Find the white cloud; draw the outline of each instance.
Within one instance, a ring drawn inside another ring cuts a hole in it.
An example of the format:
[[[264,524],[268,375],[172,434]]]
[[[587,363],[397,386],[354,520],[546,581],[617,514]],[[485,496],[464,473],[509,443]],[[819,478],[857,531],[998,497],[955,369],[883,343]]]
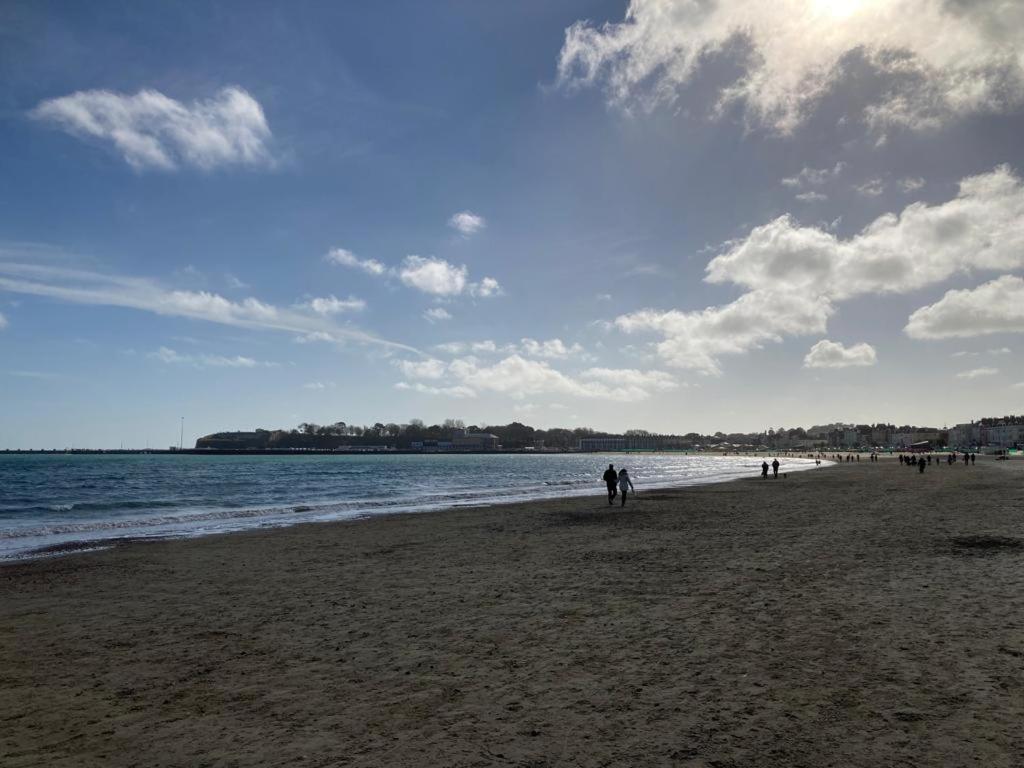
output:
[[[956,374],[956,378],[970,380],[983,377],[993,376],[999,374],[999,369],[987,367],[983,367],[960,372]]]
[[[886,184],[884,180],[880,178],[876,178],[868,180],[861,184],[854,187],[855,191],[859,194],[866,197],[876,197],[881,195],[885,192]]]
[[[716,55],[744,48],[743,73],[719,91],[719,107],[741,101],[751,119],[785,133],[794,129],[849,70],[845,60],[852,55],[860,57],[881,75],[880,93],[865,111],[864,118],[877,125],[903,125],[917,129],[934,127],[950,116],[1012,110],[1024,100],[1022,41],[1024,5],[996,0],[957,1],[941,0],[792,0],[780,4],[759,0],[719,0],[715,2],[668,0],[631,0],[623,21],[596,26],[583,20],[568,27],[558,63],[558,83],[567,88],[602,85],[610,103],[629,109],[649,110],[678,101],[679,94]]]
[[[805,166],[799,173],[794,176],[781,179],[780,183],[785,186],[797,189],[803,189],[822,185],[841,174],[846,167],[846,163],[840,161],[830,168],[817,169]]]
[[[795,198],[803,202],[820,202],[828,199],[827,195],[813,190],[803,192],[795,195]]]
[[[437,351],[451,355],[459,355],[467,353],[480,354],[487,354],[501,352],[504,354],[509,354],[516,351],[516,345],[512,344],[504,345],[500,346],[492,340],[483,340],[472,342],[451,342],[439,344],[434,347]]]
[[[465,236],[469,236],[485,228],[486,226],[486,220],[481,216],[472,212],[467,210],[452,215],[448,221],[448,225]]]
[[[148,356],[168,364],[181,364],[190,365],[197,368],[219,367],[226,368],[278,367],[278,363],[258,361],[244,356],[235,356],[231,357],[205,354],[201,355],[195,355],[181,354],[172,349],[165,347],[161,347]]]
[[[1,313],[0,314],[0,329],[2,329],[6,328],[9,324],[5,316]]]
[[[529,338],[523,338],[520,343],[519,349],[522,354],[530,356],[553,359],[563,358],[583,353],[583,348],[577,343],[567,346],[562,340],[557,338],[543,341],[539,341]]]
[[[484,391],[506,395],[518,400],[531,396],[556,394],[624,402],[634,402],[649,398],[653,392],[662,392],[677,388],[678,383],[666,373],[657,371],[615,370],[596,368],[588,369],[575,378],[553,368],[547,362],[527,359],[518,354],[512,354],[491,365],[483,365],[474,357],[457,358],[446,364],[439,360],[413,361],[400,361],[396,364],[408,378],[435,381],[446,379],[452,382],[452,386],[425,385],[420,382],[401,382],[398,387],[433,394],[454,394],[461,397]]]
[[[497,280],[490,277],[484,277],[481,281],[469,285],[468,289],[472,295],[484,298],[488,298],[494,296],[501,295],[502,290]]]
[[[307,306],[315,312],[321,315],[332,315],[347,312],[364,310],[366,306],[366,301],[351,296],[346,299],[339,299],[332,295],[327,297],[317,297],[308,302]]]
[[[784,336],[796,336],[823,333],[833,309],[827,298],[803,293],[759,290],[747,293],[731,303],[698,311],[671,311],[644,310],[617,317],[614,325],[628,333],[651,331],[659,333],[664,339],[655,346],[659,356],[670,366],[716,375],[721,372],[719,358],[724,355],[737,354],[760,348],[767,342],[780,342]]]
[[[530,338],[522,338],[519,343],[498,344],[492,340],[486,340],[471,342],[451,342],[437,345],[433,348],[445,354],[458,355],[469,353],[476,355],[496,354],[509,355],[514,354],[551,359],[561,359],[585,354],[583,347],[577,343],[568,345],[560,339],[538,340]]]
[[[519,355],[511,355],[490,366],[481,366],[471,358],[454,360],[449,366],[449,373],[463,384],[477,391],[489,391],[507,395],[515,399],[545,394],[559,394],[580,397],[630,402],[646,399],[651,395],[648,389],[627,381],[619,385],[604,383],[599,375],[575,379],[553,368],[546,362],[527,359]]]
[[[453,296],[461,294],[465,290],[468,280],[468,269],[464,266],[458,267],[444,260],[433,257],[424,258],[415,254],[406,257],[398,273],[399,279],[406,285],[427,293],[439,296]]]
[[[842,343],[826,340],[821,340],[812,347],[804,359],[804,367],[811,368],[838,368],[872,366],[877,363],[876,350],[870,345],[866,343],[860,343],[846,348]]]
[[[465,265],[457,266],[440,258],[415,255],[406,256],[399,268],[391,268],[374,259],[361,259],[351,252],[342,248],[336,248],[329,251],[325,259],[336,264],[360,270],[377,277],[396,277],[407,286],[435,296],[447,298],[465,294],[485,298],[502,294],[498,281],[490,277],[485,277],[478,282],[469,282],[469,270]]]
[[[447,396],[457,398],[471,398],[476,396],[476,393],[468,387],[459,385],[447,387],[438,387],[424,384],[420,382],[399,382],[395,384],[395,388],[400,390],[413,391],[425,394]]]
[[[226,87],[213,98],[184,104],[154,90],[143,90],[131,96],[102,90],[81,91],[42,102],[29,114],[36,119],[55,123],[71,134],[95,138],[111,142],[130,165],[139,170],[150,168],[170,170],[187,165],[207,170],[226,165],[271,165],[273,160],[268,147],[271,134],[260,104],[240,87]]]
[[[841,239],[825,229],[798,226],[788,215],[753,229],[747,237],[725,243],[726,249],[705,267],[708,283],[732,283],[750,290],[729,304],[697,311],[643,310],[618,317],[614,325],[627,333],[645,331],[660,333],[664,339],[654,347],[665,364],[718,375],[722,355],[743,353],[788,336],[824,333],[836,303],[861,294],[907,293],[974,270],[1007,270],[1024,268],[1024,186],[1009,168],[1002,166],[987,174],[962,179],[957,197],[940,205],[910,204],[899,214],[884,214],[851,238]],[[937,318],[965,297],[954,291],[947,302],[916,312],[906,332],[915,337],[948,336],[1020,330],[1020,311],[1011,305],[1015,300],[1024,306],[1013,278],[1008,275],[987,291],[996,311],[976,313],[973,321],[959,320],[957,332],[940,324]]]
[[[616,369],[593,367],[585,370],[580,374],[582,378],[598,381],[608,385],[622,387],[630,387],[638,389],[664,392],[674,390],[680,386],[679,382],[672,376],[665,372],[656,370],[644,371],[633,369]]]
[[[911,338],[926,339],[963,338],[1003,332],[1014,333],[1024,333],[1024,278],[1006,275],[972,289],[950,290],[938,302],[918,309],[910,317],[904,330]]]
[[[328,317],[295,309],[279,308],[250,297],[240,301],[232,301],[211,292],[167,289],[150,279],[120,276],[40,265],[0,261],[0,289],[16,293],[43,296],[78,304],[131,308],[160,315],[182,317],[244,328],[283,331],[298,334],[310,341],[313,337],[336,341],[350,341],[409,351],[416,351],[409,346],[385,340],[355,328],[336,325]]]
[[[417,361],[400,360],[395,362],[395,364],[407,378],[436,380],[442,378],[445,374],[447,366],[443,361],[433,358]]]
[[[993,355],[1001,355],[1012,354],[1012,350],[1007,347],[1001,347],[987,350],[988,354]]]
[[[753,289],[770,288],[822,295],[839,300],[866,293],[904,293],[940,282],[958,273],[974,270],[1010,270],[1024,267],[1024,189],[1019,178],[1007,167],[1002,166],[989,173],[962,179],[957,197],[934,207],[917,202],[906,207],[901,214],[885,214],[846,241],[822,229],[799,226],[787,215],[752,230],[746,238],[729,243],[729,250],[711,260],[706,269],[709,283],[730,282]]]
[[[465,265],[457,266],[441,258],[410,255],[404,259],[401,267],[397,271],[397,275],[403,284],[429,294],[441,297],[452,297],[467,293],[471,295],[486,298],[499,295],[501,290],[497,280],[486,276],[479,283],[471,283],[468,279],[468,269]]]
[[[313,331],[296,337],[294,341],[300,344],[304,344],[320,342],[335,342],[339,340],[327,332],[321,331]]]
[[[372,259],[360,259],[349,250],[342,248],[333,248],[325,256],[326,260],[335,264],[358,269],[375,276],[381,276],[387,273],[387,268],[379,261]]]
[[[424,310],[423,317],[429,322],[434,323],[451,319],[452,315],[448,311],[441,307],[435,307]]]
[[[925,180],[922,178],[914,178],[909,177],[899,180],[898,184],[904,193],[910,193],[915,192],[921,189],[925,186]]]
[[[334,382],[311,381],[302,385],[303,390],[304,389],[315,391],[321,391],[326,389],[335,387]]]

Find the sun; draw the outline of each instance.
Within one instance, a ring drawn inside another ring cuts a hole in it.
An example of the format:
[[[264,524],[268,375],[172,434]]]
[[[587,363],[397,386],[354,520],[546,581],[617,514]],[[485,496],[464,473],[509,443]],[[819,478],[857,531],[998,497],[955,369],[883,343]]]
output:
[[[813,0],[813,6],[818,13],[825,14],[838,19],[844,19],[852,15],[864,4],[864,0]]]

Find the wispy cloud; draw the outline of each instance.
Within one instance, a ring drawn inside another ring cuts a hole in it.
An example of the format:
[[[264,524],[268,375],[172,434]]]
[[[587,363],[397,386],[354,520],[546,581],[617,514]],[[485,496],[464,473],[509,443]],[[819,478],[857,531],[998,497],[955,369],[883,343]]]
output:
[[[452,319],[452,315],[448,311],[441,307],[434,307],[428,309],[423,312],[423,317],[429,322],[434,323]]]
[[[9,325],[8,321],[4,315],[0,312],[0,330],[4,329]]]
[[[323,315],[333,315],[348,312],[355,312],[362,311],[366,306],[366,301],[351,296],[346,299],[339,299],[332,295],[331,296],[314,298],[307,303],[300,306],[306,306],[318,314]]]
[[[898,184],[904,193],[912,193],[922,189],[925,185],[925,181],[923,178],[915,177],[908,177],[899,180]]]
[[[999,374],[999,368],[983,367],[963,371],[956,374],[956,378],[970,380],[978,378],[993,376]]]
[[[481,216],[470,211],[466,210],[453,214],[448,221],[448,225],[459,232],[464,236],[470,236],[482,230],[486,227],[486,220]]]
[[[325,259],[328,261],[338,265],[357,269],[375,276],[382,276],[389,270],[380,262],[374,259],[361,259],[349,250],[342,248],[333,248],[326,254]]]
[[[475,357],[462,357],[446,362],[435,359],[424,361],[400,361],[396,364],[410,382],[401,382],[395,386],[424,393],[466,397],[485,392],[508,396],[515,400],[541,395],[561,395],[621,402],[635,402],[648,399],[653,393],[674,390],[681,384],[673,377],[663,371],[643,371],[626,369],[589,368],[575,376],[559,371],[546,361],[529,359],[517,354],[512,354],[490,365],[482,365]]]
[[[840,175],[846,167],[845,163],[840,161],[830,168],[817,169],[810,167],[805,167],[799,172],[793,176],[781,179],[780,183],[784,186],[796,189],[805,189],[820,186]]]
[[[499,344],[492,340],[485,340],[469,342],[450,342],[436,345],[433,349],[446,354],[455,355],[472,354],[476,355],[499,354],[506,355],[517,354],[529,357],[552,359],[561,359],[577,356],[585,356],[585,349],[578,343],[567,344],[559,338],[540,340],[524,337],[517,343]]]
[[[168,364],[188,365],[197,368],[243,368],[248,369],[260,367],[278,367],[278,363],[274,362],[260,361],[240,355],[228,356],[205,354],[197,355],[181,354],[170,348],[161,346],[156,352],[149,353],[149,357]]]
[[[854,187],[855,191],[859,194],[866,197],[876,197],[881,195],[885,192],[886,186],[885,180],[881,178],[872,178]]]
[[[340,326],[320,314],[273,306],[252,297],[234,302],[212,292],[168,289],[148,278],[121,276],[58,267],[0,261],[0,289],[15,293],[43,296],[77,304],[131,308],[160,315],[183,317],[237,327],[288,332],[324,340],[354,342],[398,350],[415,351],[412,347],[383,339],[349,326]]]
[[[207,170],[226,165],[268,166],[274,164],[268,145],[272,135],[260,104],[242,88],[226,87],[209,100],[198,100],[185,104],[154,90],[142,90],[132,96],[103,90],[82,91],[42,102],[29,114],[36,119],[54,123],[73,135],[89,137],[111,142],[129,164],[138,169],[174,170],[185,165]]]

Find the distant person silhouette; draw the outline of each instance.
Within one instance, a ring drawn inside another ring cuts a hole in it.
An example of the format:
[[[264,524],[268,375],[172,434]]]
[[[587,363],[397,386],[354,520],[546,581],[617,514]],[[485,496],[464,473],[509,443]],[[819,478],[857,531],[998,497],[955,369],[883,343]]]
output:
[[[609,464],[608,468],[603,475],[603,479],[607,486],[608,494],[608,504],[611,505],[617,493],[618,476],[614,468],[614,464]]]
[[[763,479],[767,479],[769,470],[769,464],[764,460],[761,466],[762,473],[761,475]]]
[[[772,461],[773,476],[777,480],[780,464],[777,458]]]
[[[925,457],[919,457],[917,465],[918,465],[919,473],[924,473],[926,465]]]
[[[635,489],[629,476],[627,470],[624,468],[618,472],[618,488],[621,495],[621,505],[623,508],[626,504],[628,490],[635,492]]]
[[[976,461],[976,455],[977,454],[973,453],[971,455],[971,464],[974,465]]]
[[[965,452],[963,459],[963,460],[966,467],[969,463],[970,456],[969,454]]]

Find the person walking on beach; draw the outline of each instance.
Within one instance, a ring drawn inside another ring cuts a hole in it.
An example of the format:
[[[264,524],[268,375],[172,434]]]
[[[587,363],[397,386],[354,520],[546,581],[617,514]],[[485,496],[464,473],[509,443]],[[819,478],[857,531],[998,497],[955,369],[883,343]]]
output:
[[[920,456],[918,460],[918,465],[919,473],[924,473],[925,469],[926,463],[924,456]]]
[[[607,486],[608,494],[608,504],[611,505],[617,493],[618,476],[614,468],[614,464],[609,464],[608,468],[603,475],[603,479]]]
[[[621,495],[621,505],[623,508],[626,504],[627,496],[627,490],[635,492],[635,489],[628,474],[627,470],[624,468],[619,471],[617,479],[618,483],[618,488]]]
[[[773,471],[774,479],[777,479],[779,470],[780,464],[777,458],[773,460],[771,467],[772,466]]]
[[[971,464],[974,465],[976,461],[976,453],[972,453],[971,456]]]
[[[762,473],[761,475],[763,479],[767,479],[769,470],[769,465],[765,459],[761,466]]]

